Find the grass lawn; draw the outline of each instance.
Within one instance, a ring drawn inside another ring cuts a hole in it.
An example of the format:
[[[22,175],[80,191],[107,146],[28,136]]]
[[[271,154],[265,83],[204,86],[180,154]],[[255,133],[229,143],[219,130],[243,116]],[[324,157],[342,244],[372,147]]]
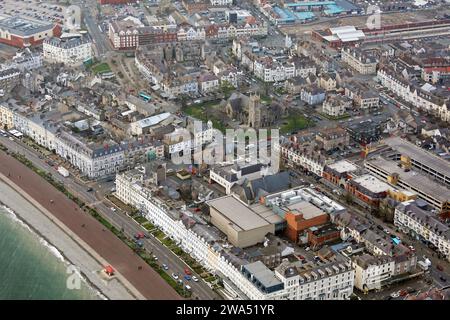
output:
[[[149,222],[146,222],[141,225],[148,231],[152,230],[156,227],[154,225]]]
[[[153,233],[153,235],[161,241],[165,238],[165,234],[161,231],[159,230]]]
[[[133,219],[140,224],[142,224],[147,222],[149,221],[145,218],[141,216],[138,216]]]
[[[203,103],[190,105],[184,108],[183,111],[187,114],[204,122],[211,120],[213,124],[213,127],[221,131],[221,132],[225,132],[225,127],[221,121],[210,114],[210,116],[208,119],[207,112],[207,108],[210,108],[218,104],[220,102],[214,101],[209,101]]]
[[[281,126],[281,134],[290,133],[294,131],[304,129],[313,125],[312,122],[307,119],[302,115],[294,115],[296,114],[288,116],[285,121],[286,123]]]
[[[92,67],[92,71],[97,74],[100,73],[102,73],[111,72],[111,68],[109,66],[106,62],[102,63],[99,63]]]
[[[236,88],[230,84],[225,84],[227,85],[223,85],[221,86],[221,90],[227,98],[228,97],[233,93],[234,90],[235,92]]]
[[[175,244],[170,238],[166,238],[161,241],[166,247],[169,247]]]
[[[321,112],[320,115],[326,118],[326,119],[333,120],[340,120],[350,118],[350,114],[346,113],[344,115],[338,116],[331,116],[327,114]]]

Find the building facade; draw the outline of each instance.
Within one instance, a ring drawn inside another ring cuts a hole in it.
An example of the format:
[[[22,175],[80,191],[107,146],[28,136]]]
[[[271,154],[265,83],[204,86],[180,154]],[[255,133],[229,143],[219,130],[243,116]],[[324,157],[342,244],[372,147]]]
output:
[[[51,38],[44,40],[43,45],[43,56],[46,61],[53,63],[62,63],[71,66],[75,66],[80,65],[84,62],[89,60],[93,58],[92,48],[92,44],[90,40],[86,38],[79,36],[81,37],[59,38]]]

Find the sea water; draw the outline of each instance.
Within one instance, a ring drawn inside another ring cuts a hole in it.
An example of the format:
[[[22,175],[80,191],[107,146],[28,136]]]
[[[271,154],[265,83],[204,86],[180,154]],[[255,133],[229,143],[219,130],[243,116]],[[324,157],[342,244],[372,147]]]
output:
[[[97,292],[84,281],[81,281],[80,289],[69,289],[67,283],[69,262],[64,260],[63,255],[54,247],[25,224],[9,209],[0,204],[0,299],[9,299],[68,300],[99,299]]]

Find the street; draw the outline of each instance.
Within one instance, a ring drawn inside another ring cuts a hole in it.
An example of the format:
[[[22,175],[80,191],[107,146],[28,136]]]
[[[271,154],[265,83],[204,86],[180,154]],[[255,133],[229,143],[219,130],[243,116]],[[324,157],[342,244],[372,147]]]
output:
[[[97,22],[92,16],[92,12],[96,11],[95,7],[96,3],[95,1],[73,0],[72,3],[74,5],[78,5],[82,10],[82,16],[85,24],[93,40],[97,52],[97,56],[100,57],[104,56],[110,49],[110,47],[105,35],[101,33]]]
[[[14,152],[17,152],[25,156],[38,168],[51,173],[54,179],[63,183],[66,188],[88,205],[94,208],[113,225],[118,229],[123,231],[131,240],[135,234],[145,230],[130,217],[118,210],[115,211],[111,210],[112,203],[105,199],[99,199],[95,196],[98,189],[98,184],[92,184],[93,192],[88,192],[88,186],[73,178],[73,174],[67,178],[62,176],[52,167],[47,164],[44,159],[40,159],[39,154],[21,141],[16,140],[12,141],[5,137],[0,136],[0,142]],[[166,263],[169,267],[168,274],[177,273],[183,278],[184,270],[188,266],[166,247],[151,235],[148,239],[144,239],[144,248],[148,251],[153,253],[158,259],[159,264]],[[192,294],[202,300],[213,299],[220,299],[220,296],[213,291],[203,280],[197,282],[189,281],[184,282],[192,287]],[[200,279],[202,278],[191,269],[193,275]]]
[[[384,230],[388,230],[389,234],[395,236],[400,239],[402,243],[408,246],[412,245],[414,248],[417,256],[417,260],[424,260],[424,257],[428,258],[431,262],[429,275],[424,278],[429,277],[432,281],[431,285],[432,285],[439,289],[449,285],[448,280],[447,278],[450,273],[450,263],[442,259],[439,259],[436,253],[431,249],[420,241],[412,239],[410,236],[397,231],[395,226],[393,224],[385,222],[372,214],[367,213],[357,206],[355,205],[345,203],[345,205],[350,211],[359,215],[367,219],[376,225],[382,226]],[[321,183],[321,192],[330,198],[340,203],[344,203],[342,197],[332,192],[327,185]],[[301,171],[296,171],[302,178],[304,180],[315,185],[319,184],[313,177],[304,175]],[[442,267],[443,271],[437,269],[438,265]],[[447,279],[446,281],[443,281],[441,277]]]

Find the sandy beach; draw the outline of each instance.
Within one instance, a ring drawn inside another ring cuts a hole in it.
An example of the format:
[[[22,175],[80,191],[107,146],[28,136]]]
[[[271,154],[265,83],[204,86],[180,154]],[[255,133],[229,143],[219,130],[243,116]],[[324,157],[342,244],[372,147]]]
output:
[[[114,279],[109,281],[102,279],[98,271],[103,267],[98,261],[82,248],[62,230],[44,214],[35,207],[27,200],[6,184],[0,179],[0,202],[14,211],[17,216],[43,238],[57,248],[64,256],[64,260],[79,268],[81,275],[95,291],[99,291],[99,298],[117,300],[115,299],[125,300],[136,299],[118,279]]]

